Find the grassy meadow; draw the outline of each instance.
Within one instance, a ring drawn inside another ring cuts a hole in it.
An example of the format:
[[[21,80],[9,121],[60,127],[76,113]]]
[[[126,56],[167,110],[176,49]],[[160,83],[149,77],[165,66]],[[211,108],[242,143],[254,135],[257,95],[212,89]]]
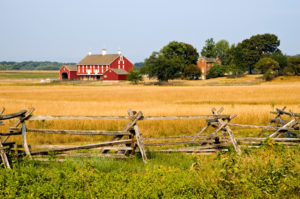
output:
[[[0,71],[0,80],[7,80],[24,79],[33,79],[50,78],[56,78],[59,76],[59,72],[57,71]]]
[[[299,147],[294,149],[278,146],[263,145],[261,149],[252,149],[244,150],[242,155],[238,156],[233,152],[221,153],[216,156],[148,153],[149,160],[147,164],[142,163],[140,156],[122,160],[99,158],[69,158],[63,162],[57,162],[54,156],[48,162],[32,161],[15,161],[13,170],[0,169],[0,198],[295,198],[299,198],[300,186]]]
[[[128,107],[141,112],[146,116],[194,115],[210,114],[212,106],[218,108],[224,107],[224,114],[235,114],[239,115],[231,122],[246,124],[268,124],[269,120],[272,116],[269,111],[274,109],[274,107],[281,107],[286,106],[295,112],[300,112],[300,78],[295,78],[277,79],[273,82],[269,83],[258,83],[257,76],[249,76],[239,79],[234,79],[222,78],[204,81],[183,81],[173,86],[153,86],[137,85],[137,86],[125,84],[107,85],[100,82],[95,82],[79,84],[75,84],[63,83],[58,85],[52,84],[14,85],[0,85],[0,105],[6,108],[6,113],[14,112],[32,107],[36,108],[35,115],[47,115],[116,116],[126,116]],[[155,137],[175,135],[193,135],[203,127],[205,120],[172,120],[170,121],[143,121],[139,123],[142,132],[145,137]],[[62,129],[92,129],[115,130],[121,129],[127,123],[123,121],[81,121],[62,120],[58,121],[35,122],[31,121],[27,126],[32,127]],[[89,142],[100,139],[99,136],[86,137],[78,136],[64,136],[50,135],[46,137],[38,134],[33,135],[29,134],[29,142],[33,144],[56,143]],[[236,136],[255,136],[260,130],[254,130],[236,129],[234,132]],[[10,124],[0,127],[3,132]],[[212,85],[218,81],[218,85]],[[21,141],[17,138],[17,142]]]

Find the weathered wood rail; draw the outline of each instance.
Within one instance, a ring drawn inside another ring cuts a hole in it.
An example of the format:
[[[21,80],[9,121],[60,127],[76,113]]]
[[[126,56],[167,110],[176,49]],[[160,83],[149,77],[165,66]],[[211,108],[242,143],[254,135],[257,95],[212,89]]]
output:
[[[11,148],[15,144],[13,143],[11,147],[7,147],[7,141],[10,136],[22,135],[23,146],[25,153],[25,155],[32,159],[32,156],[39,155],[46,155],[50,153],[57,153],[76,150],[85,149],[91,149],[108,146],[116,146],[126,144],[126,147],[115,147],[115,149],[122,150],[122,152],[127,152],[133,155],[137,147],[142,155],[143,161],[147,163],[147,158],[143,142],[143,138],[137,125],[137,121],[143,118],[142,112],[136,112],[129,109],[128,113],[130,117],[126,117],[129,119],[129,123],[120,131],[93,130],[68,130],[46,129],[41,129],[27,128],[25,121],[30,120],[32,116],[34,109],[28,111],[24,110],[12,114],[6,115],[2,115],[5,109],[3,108],[1,109],[0,120],[18,119],[17,120],[16,124],[9,128],[10,131],[7,133],[0,133],[0,137],[5,136],[3,140],[0,141],[0,151],[1,159],[4,164],[4,168],[10,168],[9,161],[5,150]],[[26,136],[28,132],[33,133],[53,134],[76,135],[102,135],[118,137],[119,139],[105,142],[90,144],[75,146],[69,146],[47,150],[41,151],[30,151],[27,140],[27,136]],[[128,139],[120,139],[124,136],[128,136]],[[20,123],[23,126],[19,127]],[[108,148],[109,150],[113,148]]]
[[[6,146],[8,144],[9,148],[8,149],[13,148],[11,147],[15,144],[13,143],[8,143],[6,142],[11,135],[22,135],[23,146],[26,154],[27,155],[28,155],[30,159],[31,157],[29,149],[27,142],[26,135],[26,126],[25,121],[29,119],[31,116],[34,110],[34,108],[32,108],[28,111],[24,110],[22,110],[16,113],[4,115],[3,114],[5,110],[5,108],[2,108],[0,112],[0,121],[7,120],[15,118],[18,118],[17,122],[14,125],[14,127],[18,127],[21,123],[22,126],[20,132],[14,133],[15,132],[11,132],[4,134],[0,135],[0,137],[1,139],[1,136],[5,136],[3,140],[0,140],[0,151],[1,159],[3,163],[5,168],[11,168],[10,165],[4,146]]]
[[[117,151],[117,155],[132,155],[138,150],[141,154],[144,162],[147,162],[147,158],[145,146],[151,151],[168,152],[204,153],[205,154],[229,151],[228,146],[232,145],[237,153],[241,154],[241,147],[252,147],[256,148],[260,146],[264,140],[268,137],[272,138],[275,142],[291,146],[299,146],[300,141],[299,134],[299,120],[300,114],[291,111],[287,112],[284,107],[283,109],[276,109],[270,113],[275,114],[268,125],[255,125],[230,123],[236,116],[235,114],[231,115],[222,114],[223,108],[217,110],[213,107],[211,115],[185,116],[143,116],[141,111],[137,112],[130,109],[128,111],[128,116],[43,116],[39,115],[33,116],[33,108],[28,111],[24,110],[11,114],[3,115],[4,107],[0,111],[0,126],[5,120],[16,119],[16,123],[10,128],[8,133],[0,133],[0,137],[4,137],[0,142],[0,155],[5,168],[10,168],[10,166],[6,151],[12,148],[14,142],[7,142],[10,136],[22,135],[23,147],[26,156],[32,159],[32,156],[41,155],[46,155],[50,153],[60,153],[77,150],[86,149],[102,149],[102,156],[106,156],[108,152],[112,150]],[[154,138],[143,138],[138,122],[149,120],[185,120],[187,119],[206,119],[206,125],[197,132],[191,135]],[[27,141],[27,133],[57,134],[64,135],[98,135],[113,136],[110,141],[76,146],[63,146],[57,147],[54,145],[50,148],[45,147],[46,149],[39,151],[31,151]],[[67,120],[65,119],[78,120],[125,120],[129,121],[122,130],[117,131],[95,130],[69,130],[47,129],[27,128],[26,121],[49,120]],[[258,137],[238,138],[235,137],[233,131],[230,127],[239,128],[251,128],[262,129]],[[274,132],[264,137],[260,137],[267,130]],[[287,136],[280,138],[277,136]],[[284,116],[289,118],[281,118]],[[169,148],[164,147],[169,146]]]

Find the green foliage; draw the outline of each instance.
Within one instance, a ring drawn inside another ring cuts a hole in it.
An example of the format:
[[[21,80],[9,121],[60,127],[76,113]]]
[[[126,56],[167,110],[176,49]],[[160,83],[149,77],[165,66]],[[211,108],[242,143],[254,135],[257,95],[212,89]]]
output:
[[[141,73],[139,71],[135,70],[131,70],[128,75],[127,78],[127,80],[134,83],[134,84],[138,84],[139,81],[143,81],[143,77]]]
[[[270,57],[274,60],[277,61],[280,67],[279,72],[279,74],[283,74],[283,71],[284,69],[287,65],[287,59],[289,58],[280,51],[274,51],[276,52],[272,53]]]
[[[272,58],[266,57],[265,58],[261,58],[255,65],[255,70],[264,74],[264,79],[268,81],[269,81],[278,76],[278,72],[280,67],[277,61],[273,60]]]
[[[11,70],[11,67],[6,65],[1,65],[0,63],[0,70]]]
[[[184,77],[187,79],[192,80],[199,79],[200,75],[201,77],[201,72],[198,66],[196,65],[192,64],[188,66],[184,69]]]
[[[44,62],[36,62],[32,61],[18,62],[9,62],[3,61],[5,62],[0,62],[0,70],[58,70],[64,65],[73,65],[76,63],[69,63],[51,62],[46,61]]]
[[[235,57],[237,65],[241,64],[242,68],[248,67],[249,74],[252,74],[255,65],[259,60],[261,58],[266,55],[269,55],[277,51],[281,51],[278,48],[279,44],[280,46],[280,41],[279,41],[277,36],[273,34],[265,34],[261,35],[260,34],[252,36],[250,39],[246,39],[239,43],[238,43],[236,47],[237,49],[235,52]]]
[[[202,50],[201,53],[202,56],[207,57],[217,57],[223,62],[221,63],[226,62],[227,56],[230,56],[229,52],[228,54],[229,46],[229,42],[225,40],[221,40],[216,43],[215,43],[213,38],[211,38],[205,41],[205,45]]]
[[[146,74],[151,78],[156,77],[157,77],[159,81],[167,81],[170,79],[172,79],[180,77],[182,68],[178,59],[169,59],[164,56],[163,55],[156,52],[153,52],[151,56],[147,59],[145,61],[145,66],[141,68],[141,73]]]
[[[222,77],[225,75],[226,71],[226,67],[223,65],[218,64],[214,64],[210,69],[208,72],[207,77],[207,78],[211,78]]]
[[[266,57],[265,58],[261,58],[255,65],[255,70],[258,72],[266,73],[269,70],[277,71],[279,70],[279,66],[278,62],[272,59],[273,58]]]
[[[263,76],[266,81],[270,81],[276,77],[278,73],[271,69],[268,69],[263,75]]]
[[[191,45],[186,43],[174,41],[172,41],[167,45],[163,47],[160,51],[160,52],[166,59],[173,60],[177,60],[183,69],[187,66],[191,64],[197,64],[197,63],[199,56],[197,49],[196,49]]]
[[[231,74],[231,77],[239,77],[243,75],[244,73],[243,69],[242,71],[241,68],[236,65],[237,64],[232,63],[232,64],[226,66],[226,72]]]
[[[145,66],[141,68],[141,73],[146,74],[151,78],[153,77],[157,77],[159,81],[167,81],[170,79],[178,78],[183,74],[184,70],[188,65],[192,64],[196,64],[199,56],[196,49],[192,45],[181,42],[172,41],[161,49],[160,52],[153,52],[151,56],[145,60]]]
[[[284,68],[283,73],[286,75],[300,75],[300,57],[298,56],[292,56],[294,57],[289,57],[287,61],[287,66],[288,67]]]
[[[299,148],[289,148],[275,145],[267,148],[244,150],[240,157],[233,153],[226,153],[215,156],[205,156],[199,155],[195,156],[179,154],[166,154],[154,153],[148,154],[150,158],[146,165],[138,158],[122,160],[99,158],[88,159],[84,158],[71,158],[62,163],[54,161],[45,162],[33,161],[20,161],[14,162],[14,168],[10,170],[0,168],[0,198],[125,198],[297,198],[300,190],[300,174],[297,166],[299,158]]]
[[[215,57],[217,56],[215,47],[216,45],[213,38],[210,38],[205,41],[205,46],[202,48],[201,55],[205,57]]]
[[[228,55],[227,53],[229,49],[229,42],[225,40],[221,40],[217,42],[215,46],[216,55],[222,62],[223,63]]]

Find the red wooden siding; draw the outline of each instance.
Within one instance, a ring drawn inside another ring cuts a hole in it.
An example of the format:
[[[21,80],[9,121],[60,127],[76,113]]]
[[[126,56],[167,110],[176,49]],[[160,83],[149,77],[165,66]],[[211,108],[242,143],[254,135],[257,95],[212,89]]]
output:
[[[93,59],[96,57],[90,57],[88,56],[84,58],[87,61],[80,61],[78,65],[74,66],[63,66],[60,70],[60,79],[63,79],[63,73],[66,73],[68,75],[68,79],[92,80],[126,80],[127,76],[126,72],[131,72],[129,71],[133,69],[133,64],[125,57],[122,55],[112,54],[108,56],[110,57],[103,57],[103,55],[99,55],[99,56],[101,56],[97,61],[93,60],[87,60],[89,59]],[[109,72],[108,71],[110,68],[115,69],[123,69],[121,70],[117,70]],[[99,63],[98,65],[82,65],[83,64],[96,64]],[[105,65],[99,65],[100,64],[107,64]],[[94,55],[94,56],[98,56],[98,55]]]
[[[68,75],[68,79],[79,79],[80,78],[79,74],[78,76],[76,71],[69,71],[64,65],[60,70],[60,79],[63,79],[62,76],[63,73],[67,73]]]
[[[123,61],[122,59],[121,61],[121,57],[120,57],[111,63],[110,68],[121,69],[123,69],[127,71],[128,72],[133,69],[133,64],[124,56],[122,56]]]
[[[127,79],[127,75],[119,75],[112,70],[108,70],[103,76],[103,80],[125,80]]]

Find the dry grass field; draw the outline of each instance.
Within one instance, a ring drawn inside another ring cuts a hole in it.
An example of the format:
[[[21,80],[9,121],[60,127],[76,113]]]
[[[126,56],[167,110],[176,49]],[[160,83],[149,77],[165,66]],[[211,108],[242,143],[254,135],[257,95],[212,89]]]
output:
[[[128,108],[142,111],[145,116],[190,115],[196,115],[209,114],[212,107],[220,108],[221,106],[225,108],[224,114],[231,114],[235,113],[238,115],[233,121],[234,123],[255,124],[267,124],[271,116],[269,112],[276,106],[281,107],[285,105],[290,109],[296,112],[300,112],[300,78],[296,78],[277,79],[270,83],[263,83],[259,81],[254,76],[241,79],[229,79],[225,78],[203,81],[186,81],[178,86],[147,86],[141,85],[135,86],[126,84],[122,85],[118,84],[114,85],[106,86],[100,84],[66,85],[33,85],[29,86],[13,85],[4,85],[0,86],[0,106],[5,107],[7,113],[14,112],[32,107],[36,108],[35,115],[85,115],[126,116]],[[141,129],[145,137],[186,134],[184,135],[189,135],[195,133],[203,126],[205,120],[183,120],[177,121],[146,121],[140,122]],[[29,122],[29,126],[34,127],[38,126],[44,128],[67,129],[101,129],[105,130],[120,129],[127,122],[121,121],[66,121]],[[30,135],[29,143],[54,143],[87,142],[100,138],[94,137],[82,139],[82,136],[59,136],[50,135],[46,138],[41,135]],[[239,130],[234,132],[238,135],[251,134],[249,131]],[[9,124],[0,127],[0,131],[5,131]]]

